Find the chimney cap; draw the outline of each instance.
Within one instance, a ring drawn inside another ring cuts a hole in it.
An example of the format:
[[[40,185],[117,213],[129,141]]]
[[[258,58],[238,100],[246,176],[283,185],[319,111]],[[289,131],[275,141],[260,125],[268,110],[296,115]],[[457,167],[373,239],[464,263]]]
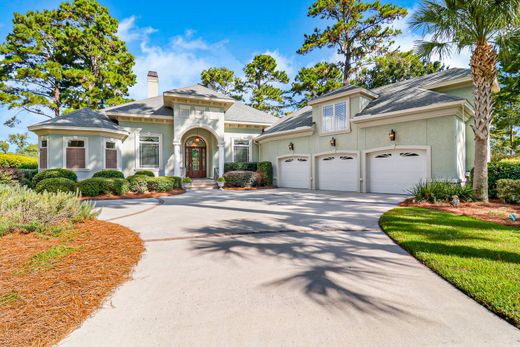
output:
[[[158,78],[158,73],[155,71],[148,71],[147,77],[153,77]]]

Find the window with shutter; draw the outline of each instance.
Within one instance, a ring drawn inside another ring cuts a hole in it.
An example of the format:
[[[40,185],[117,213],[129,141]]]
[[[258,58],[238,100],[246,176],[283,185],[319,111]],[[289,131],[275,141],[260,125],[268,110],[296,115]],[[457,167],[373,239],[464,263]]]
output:
[[[84,140],[74,139],[70,139],[72,140],[67,140],[66,155],[66,168],[71,169],[86,169],[86,149]]]
[[[47,159],[47,140],[46,138],[42,138],[40,141],[39,152],[39,168],[42,169],[47,169],[47,164],[48,166]]]
[[[116,143],[112,141],[106,141],[105,146],[105,168],[108,169],[116,169],[118,168],[117,157],[117,152]]]

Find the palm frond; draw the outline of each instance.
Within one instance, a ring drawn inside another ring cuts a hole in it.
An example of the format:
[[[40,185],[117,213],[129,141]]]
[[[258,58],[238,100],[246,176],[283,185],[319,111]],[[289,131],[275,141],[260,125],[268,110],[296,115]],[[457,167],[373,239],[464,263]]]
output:
[[[414,42],[414,50],[416,54],[424,58],[429,58],[433,56],[437,56],[441,60],[442,60],[452,55],[453,42],[446,42],[428,41],[418,40]]]

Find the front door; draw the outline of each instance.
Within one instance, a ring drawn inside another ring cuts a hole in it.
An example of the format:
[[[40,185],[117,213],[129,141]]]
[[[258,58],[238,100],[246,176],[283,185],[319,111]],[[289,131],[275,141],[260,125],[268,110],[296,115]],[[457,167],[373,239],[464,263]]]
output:
[[[185,155],[186,175],[191,178],[203,178],[207,177],[206,168],[206,146],[204,140],[199,137],[191,138],[186,141],[185,150]]]

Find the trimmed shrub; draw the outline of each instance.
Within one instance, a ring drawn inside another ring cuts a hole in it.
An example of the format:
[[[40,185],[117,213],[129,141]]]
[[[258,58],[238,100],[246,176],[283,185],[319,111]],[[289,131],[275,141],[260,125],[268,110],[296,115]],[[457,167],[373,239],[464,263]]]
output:
[[[91,203],[81,202],[76,194],[60,192],[56,193],[42,192],[44,193],[38,193],[30,189],[16,185],[14,186],[0,185],[0,236],[7,233],[15,231],[29,232],[38,231],[48,231],[51,227],[61,225],[65,222],[79,222],[93,218],[97,215],[93,211],[94,205]]]
[[[520,204],[520,180],[505,179],[501,179],[497,181],[497,196],[502,200],[506,202],[511,203]]]
[[[224,174],[225,182],[225,187],[251,187],[260,185],[261,181],[261,177],[259,173],[251,171],[230,171]]]
[[[258,163],[257,168],[257,172],[260,174],[261,178],[261,185],[266,186],[272,186],[273,182],[273,167],[271,162],[267,161],[263,161]]]
[[[224,164],[224,172],[235,171],[255,171],[255,173],[258,169],[258,163],[256,162],[229,162]]]
[[[38,167],[37,158],[29,157],[21,155],[15,154],[6,154],[0,153],[0,168],[6,168],[29,169],[37,169]]]
[[[147,187],[148,191],[161,192],[165,192],[173,190],[176,186],[176,182],[174,178],[175,177],[162,176],[158,177],[149,178],[147,182]]]
[[[434,203],[440,201],[450,201],[454,195],[458,196],[460,201],[470,201],[474,200],[474,194],[471,185],[464,185],[447,181],[424,181],[415,185],[409,192],[418,201],[426,201]]]
[[[50,193],[65,192],[76,192],[76,183],[69,179],[61,177],[56,178],[47,178],[40,181],[35,185],[36,192],[40,193],[45,191]]]
[[[93,177],[112,178],[119,178],[123,179],[124,178],[124,174],[120,171],[119,170],[105,169],[106,170],[101,170],[94,173]]]
[[[144,193],[148,191],[148,180],[152,178],[144,175],[134,175],[128,177],[127,180],[129,183],[129,188],[132,192],[139,193]]]
[[[141,175],[149,177],[155,177],[155,175],[152,171],[146,170],[142,170],[135,172],[134,176],[137,175]]]
[[[23,174],[25,179],[32,182],[33,177],[38,173],[38,170],[36,169],[19,169]]]
[[[122,178],[111,178],[109,184],[109,192],[115,195],[123,195],[129,192],[129,183],[126,179]]]
[[[48,169],[40,172],[35,175],[34,176],[32,180],[33,185],[35,186],[42,180],[50,178],[66,178],[71,180],[75,182],[77,181],[77,176],[75,172],[68,169],[56,168],[54,169]]]
[[[500,161],[496,161],[488,163],[488,192],[489,198],[497,198],[497,181],[501,179],[511,179],[516,180],[520,179],[520,161],[516,159],[504,159]],[[472,168],[471,172],[470,181],[473,182],[474,171]]]
[[[104,194],[125,195],[129,190],[130,183],[127,180],[119,178],[114,178],[94,177],[89,179],[84,180],[77,183],[77,187],[83,196],[96,196]]]

